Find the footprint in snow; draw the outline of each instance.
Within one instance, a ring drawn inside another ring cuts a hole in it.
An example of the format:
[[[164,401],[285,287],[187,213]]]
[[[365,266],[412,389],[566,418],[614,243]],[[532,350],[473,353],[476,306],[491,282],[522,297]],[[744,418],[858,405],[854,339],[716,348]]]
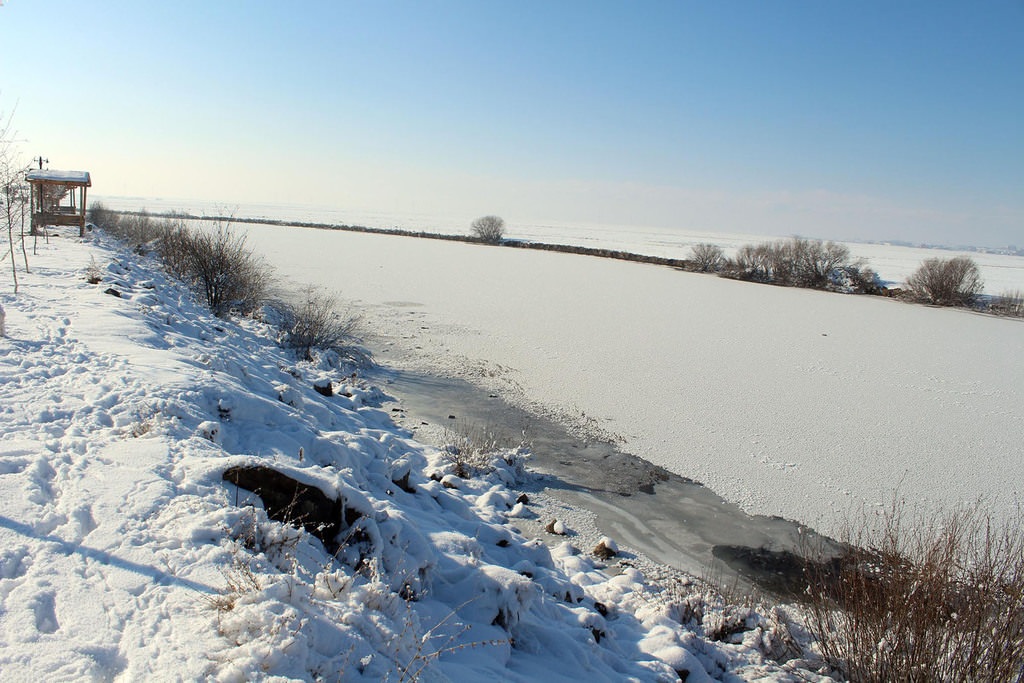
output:
[[[35,617],[35,623],[36,629],[42,633],[53,633],[57,631],[59,627],[59,623],[57,619],[55,605],[55,595],[53,592],[39,593],[30,600],[29,606]]]
[[[25,546],[21,546],[16,548],[11,548],[0,551],[0,579],[14,579],[25,575],[31,562],[27,566],[25,561],[29,556],[29,549]]]
[[[98,524],[92,514],[91,506],[87,504],[83,504],[71,512],[67,517],[67,523],[65,526],[67,532],[66,537],[79,542],[95,529],[97,528]]]

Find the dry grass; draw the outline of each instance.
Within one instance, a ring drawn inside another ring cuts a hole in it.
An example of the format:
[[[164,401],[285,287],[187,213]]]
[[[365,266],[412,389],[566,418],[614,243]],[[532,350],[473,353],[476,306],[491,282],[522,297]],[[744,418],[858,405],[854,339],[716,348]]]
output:
[[[990,307],[991,311],[998,314],[1016,317],[1024,317],[1024,290],[1013,290],[1004,292],[1000,295],[993,298]]]
[[[811,565],[807,595],[808,625],[826,662],[847,679],[867,682],[902,681],[1024,681],[1024,535],[1020,520],[1000,528],[989,517],[972,509],[925,517],[909,515],[896,503],[878,519],[846,534],[851,549],[838,560]]]

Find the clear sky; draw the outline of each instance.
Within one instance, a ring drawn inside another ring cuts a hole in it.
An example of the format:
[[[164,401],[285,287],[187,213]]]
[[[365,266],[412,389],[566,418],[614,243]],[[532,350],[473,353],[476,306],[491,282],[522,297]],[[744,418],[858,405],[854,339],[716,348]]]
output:
[[[1024,244],[1024,0],[940,1],[677,1],[669,2],[471,1],[347,2],[5,0],[0,8],[0,109],[13,115],[25,157],[45,155],[53,168],[90,170],[96,194],[245,201],[293,202],[384,211],[502,215],[511,222],[541,220],[640,224],[726,231],[989,245]]]

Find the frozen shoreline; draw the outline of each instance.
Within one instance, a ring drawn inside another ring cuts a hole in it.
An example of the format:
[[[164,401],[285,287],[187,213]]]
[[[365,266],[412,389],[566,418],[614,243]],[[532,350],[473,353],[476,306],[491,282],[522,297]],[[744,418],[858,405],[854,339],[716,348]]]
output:
[[[528,242],[548,243],[622,252],[663,259],[687,259],[694,245],[705,242],[718,245],[731,256],[740,246],[776,239],[785,239],[787,235],[726,233],[696,229],[662,228],[638,225],[581,224],[549,221],[511,221],[506,238]],[[439,235],[468,235],[469,222],[476,216],[345,210],[296,204],[247,204],[243,206],[227,206],[217,202],[143,198],[105,197],[101,200],[110,208],[129,211],[186,212],[201,216],[232,216],[248,219],[338,225],[365,225],[372,229],[401,230]],[[983,273],[986,294],[996,295],[1015,290],[1024,290],[1024,256],[1014,256],[991,249],[960,249],[952,247],[848,241],[838,240],[847,244],[854,258],[863,259],[891,286],[899,286],[927,258],[948,258],[961,255],[974,259]]]
[[[734,555],[738,550],[753,553],[764,551],[802,553],[812,548],[825,548],[828,541],[807,528],[781,518],[751,517],[718,496],[715,492],[619,450],[615,444],[570,432],[569,427],[507,402],[504,397],[465,381],[434,377],[393,369],[390,365],[369,375],[396,399],[386,404],[417,439],[441,447],[462,435],[484,435],[506,446],[524,439],[531,451],[530,469],[537,476],[524,486],[534,504],[542,500],[550,514],[542,522],[557,518],[583,537],[582,547],[592,547],[603,534],[613,537],[620,546],[642,554],[638,565],[648,575],[664,574],[666,567],[693,576],[709,577],[715,584],[775,594],[787,600],[788,581],[801,577],[755,567]],[[539,525],[517,520],[525,535],[551,540]]]

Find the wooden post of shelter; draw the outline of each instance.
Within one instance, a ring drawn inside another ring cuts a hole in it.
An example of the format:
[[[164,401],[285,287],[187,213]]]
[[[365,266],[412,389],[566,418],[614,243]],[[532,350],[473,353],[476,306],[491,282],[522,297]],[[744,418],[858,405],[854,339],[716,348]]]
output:
[[[91,186],[90,173],[81,171],[31,170],[26,174],[26,180],[31,186],[32,209],[31,232],[38,235],[38,230],[48,225],[78,225],[80,237],[85,235],[87,188]],[[76,205],[74,194],[78,189],[80,202]],[[69,203],[63,204],[64,197],[69,197]]]

